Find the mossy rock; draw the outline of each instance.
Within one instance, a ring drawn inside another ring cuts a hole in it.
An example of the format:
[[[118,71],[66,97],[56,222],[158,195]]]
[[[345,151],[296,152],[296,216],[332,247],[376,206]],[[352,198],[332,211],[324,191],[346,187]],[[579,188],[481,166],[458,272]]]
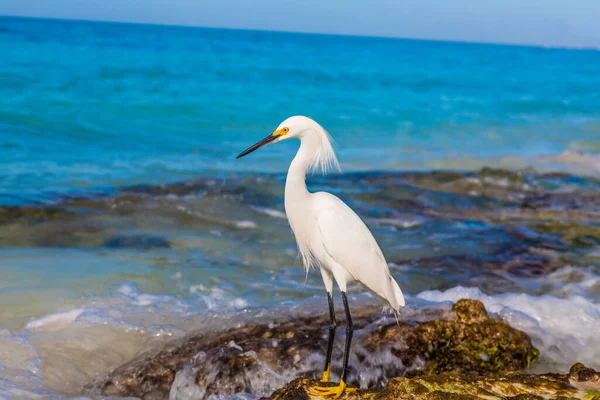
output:
[[[207,396],[232,395],[236,393],[267,393],[284,384],[284,379],[273,386],[264,379],[265,374],[272,377],[272,370],[286,376],[319,377],[322,372],[322,363],[303,363],[315,354],[323,354],[327,344],[328,319],[326,314],[271,323],[234,328],[208,335],[204,334],[193,335],[169,344],[158,350],[144,355],[116,369],[107,378],[89,386],[106,395],[133,396],[142,398],[159,393],[166,399],[176,380],[176,375],[183,370],[189,371],[194,380],[185,384],[194,385]],[[481,302],[467,299],[456,302],[450,313],[448,308],[438,306],[429,310],[432,319],[428,322],[396,322],[391,319],[382,321],[379,310],[374,307],[357,308],[353,310],[355,333],[353,348],[359,362],[351,367],[359,369],[368,368],[380,377],[371,384],[377,390],[360,392],[363,397],[370,393],[377,395],[389,379],[409,372],[411,376],[444,372],[476,377],[524,370],[539,354],[525,333],[515,329],[498,319],[490,318]],[[385,361],[387,357],[379,358],[380,362],[366,359],[368,354],[382,354],[400,359],[402,363]],[[302,389],[292,393],[286,390],[286,399],[305,398]],[[348,377],[349,385],[358,383],[358,375],[351,371]],[[335,362],[342,356],[334,350],[334,374],[339,367]]]
[[[507,400],[570,399],[593,400],[600,400],[600,373],[581,364],[575,364],[567,375],[553,374],[531,375],[532,374],[514,373],[491,377],[473,377],[469,375],[458,373],[446,373],[409,378],[401,377],[391,379],[385,389],[379,391],[373,390],[361,390],[351,393],[344,393],[339,400],[358,400],[362,399],[377,400],[490,400]],[[308,400],[319,399],[308,394],[307,390],[321,383],[307,378],[298,378],[282,388],[274,392],[267,400]]]
[[[532,226],[532,228],[542,232],[556,235],[573,245],[579,247],[592,247],[600,245],[600,228],[592,225],[588,225],[573,223],[565,223],[557,221],[548,221],[544,223],[537,223]]]
[[[529,366],[539,355],[539,351],[534,348],[529,337],[523,332],[513,328],[498,319],[490,318],[481,302],[464,299],[459,301],[452,307],[456,318],[452,321],[438,320],[425,323],[413,328],[406,326],[388,326],[379,330],[378,334],[370,336],[366,347],[374,351],[381,346],[405,341],[405,346],[392,347],[392,353],[401,359],[407,366],[419,357],[425,357],[425,368],[419,373],[428,374],[436,374],[444,372],[457,371],[476,376],[509,371],[519,371]]]
[[[484,167],[477,172],[478,176],[483,178],[488,177],[499,179],[505,179],[509,182],[513,184],[522,184],[526,182],[522,174],[516,171],[511,171],[503,169],[492,168],[488,167]]]

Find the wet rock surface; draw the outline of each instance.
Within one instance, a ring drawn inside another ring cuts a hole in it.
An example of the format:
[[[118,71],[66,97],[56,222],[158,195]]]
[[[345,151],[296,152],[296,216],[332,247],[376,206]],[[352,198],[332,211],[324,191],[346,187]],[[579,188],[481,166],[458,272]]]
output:
[[[6,206],[0,206],[0,225],[8,224],[12,222],[23,221],[32,224],[48,221],[64,219],[74,215],[61,207],[28,207]]]
[[[321,374],[328,322],[325,316],[320,316],[232,329],[225,332],[192,336],[145,355],[113,371],[108,378],[87,388],[105,395],[134,396],[146,399],[167,398],[170,392],[172,398],[206,398],[211,395],[232,395],[238,393],[249,393],[265,395],[286,384],[291,377],[304,376],[316,378]],[[351,361],[353,369],[349,376],[349,384],[365,387],[384,389],[389,379],[398,376],[419,376],[423,374],[436,374],[448,371],[470,377],[484,376],[513,371],[521,371],[537,358],[538,354],[526,334],[490,317],[479,301],[461,300],[450,309],[438,308],[420,312],[420,316],[427,315],[428,321],[409,320],[398,323],[392,318],[383,318],[377,309],[366,307],[354,311],[355,336]],[[341,348],[334,351],[334,360],[341,359]],[[342,342],[342,333],[338,333],[338,343]],[[340,366],[334,362],[333,371]]]
[[[428,375],[410,378],[400,377],[391,379],[384,390],[360,390],[356,392],[343,394],[339,399],[346,400],[370,399],[375,400],[475,400],[479,399],[498,400],[512,399],[517,400],[568,399],[581,399],[600,400],[600,373],[581,364],[574,364],[568,374],[552,374],[534,375],[519,373],[510,373],[500,376],[474,378],[460,373],[444,373],[437,375]],[[264,400],[309,400],[317,398],[307,394],[307,390],[319,382],[306,378],[297,378],[283,388],[278,390]]]
[[[523,332],[512,328],[500,320],[489,318],[484,306],[479,301],[460,300],[453,307],[455,321],[437,320],[414,327],[402,326],[398,327],[389,325],[378,329],[366,340],[366,348],[374,352],[382,346],[392,345],[391,353],[403,361],[403,364],[409,366],[417,360],[425,360],[425,368],[413,370],[413,374],[438,374],[444,372],[458,372],[473,376],[485,375],[509,371],[516,371],[524,369],[537,359],[539,353],[531,344],[530,338]],[[405,346],[392,346],[403,341]]]

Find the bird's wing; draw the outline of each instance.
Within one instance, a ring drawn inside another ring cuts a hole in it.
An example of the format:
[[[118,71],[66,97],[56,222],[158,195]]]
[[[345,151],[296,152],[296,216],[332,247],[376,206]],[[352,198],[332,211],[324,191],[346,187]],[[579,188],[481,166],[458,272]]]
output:
[[[321,241],[326,251],[334,260],[348,271],[356,280],[364,282],[365,274],[373,274],[377,272],[384,272],[385,276],[392,278],[384,256],[379,246],[368,228],[358,215],[340,199],[326,192],[318,192],[316,211],[317,224],[321,234]]]

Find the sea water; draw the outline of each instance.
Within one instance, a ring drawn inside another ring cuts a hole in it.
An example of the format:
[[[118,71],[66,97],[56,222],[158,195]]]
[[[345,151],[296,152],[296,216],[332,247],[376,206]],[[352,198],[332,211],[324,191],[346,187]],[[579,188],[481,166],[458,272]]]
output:
[[[147,348],[198,329],[221,329],[250,321],[262,312],[327,311],[318,271],[304,275],[283,209],[284,174],[298,144],[291,141],[267,147],[239,161],[234,156],[269,133],[287,116],[307,114],[321,123],[333,137],[345,175],[310,177],[310,190],[329,190],[346,200],[372,228],[411,307],[468,297],[481,299],[491,312],[530,334],[543,355],[537,370],[563,371],[578,360],[598,369],[600,317],[600,216],[600,55],[598,51],[194,28],[82,22],[0,17],[0,318],[0,399],[80,397],[83,386]],[[354,287],[350,299],[357,303],[374,300]],[[544,218],[573,227],[550,226]]]

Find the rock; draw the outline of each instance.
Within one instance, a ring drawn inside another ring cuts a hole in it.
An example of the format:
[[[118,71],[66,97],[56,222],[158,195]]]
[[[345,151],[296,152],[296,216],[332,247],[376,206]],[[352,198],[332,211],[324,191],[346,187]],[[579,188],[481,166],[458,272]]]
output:
[[[273,393],[269,400],[309,400],[310,396],[306,393],[306,389],[320,382],[307,378],[297,378],[290,383],[286,386],[278,390]],[[347,394],[341,397],[344,398],[348,398],[352,394]]]
[[[489,318],[482,303],[466,299],[457,301],[453,308],[455,321],[438,320],[420,325],[413,329],[407,329],[402,325],[401,329],[388,325],[369,337],[367,341],[367,348],[374,351],[383,345],[397,343],[403,339],[407,342],[405,346],[392,347],[392,353],[403,361],[406,366],[421,358],[426,360],[425,367],[418,373],[433,374],[449,371],[465,373],[472,375],[482,375],[508,371],[523,370],[539,357],[539,351],[532,346],[530,339],[524,332],[512,328],[500,320]]]
[[[170,391],[172,399],[193,397],[201,399],[213,395],[230,395],[243,392],[265,395],[286,384],[290,377],[306,376],[315,378],[321,375],[326,344],[328,319],[325,315],[231,329],[220,333],[195,335],[138,358],[112,372],[108,378],[92,386],[105,395],[134,396],[144,398],[161,392],[165,399]],[[468,376],[483,376],[500,372],[521,371],[537,358],[538,352],[532,345],[527,335],[488,315],[482,303],[474,300],[461,300],[455,304],[451,313],[440,307],[420,311],[421,315],[429,313],[436,319],[423,322],[397,322],[391,318],[382,319],[377,309],[367,307],[353,310],[355,333],[351,363],[352,369],[348,381],[351,385],[382,389],[391,377],[450,371]],[[333,371],[339,371],[342,353],[343,329],[339,329],[333,356]],[[343,327],[343,321],[338,321],[338,326]],[[365,375],[356,372],[369,371]]]
[[[565,223],[554,220],[535,223],[534,228],[546,233],[554,234],[559,236],[570,245],[578,247],[591,247],[600,245],[600,228],[588,224],[580,223]]]
[[[0,225],[19,222],[23,222],[31,224],[71,217],[75,214],[62,208],[56,207],[30,207],[4,206],[0,206]]]
[[[164,248],[170,248],[171,246],[168,240],[165,238],[157,236],[139,235],[117,235],[109,238],[104,242],[104,246],[111,248],[136,248],[141,249]]]
[[[384,390],[359,390],[353,393],[345,393],[339,400],[355,400],[359,399],[384,400],[475,400],[479,399],[498,400],[512,399],[516,400],[553,399],[581,399],[600,400],[600,373],[581,364],[575,364],[567,375],[551,374],[535,375],[519,373],[511,373],[507,375],[475,378],[461,373],[444,373],[437,375],[428,375],[410,378],[400,377],[391,379]],[[307,394],[306,390],[320,382],[305,378],[297,378],[284,387],[276,391],[269,397],[263,400],[305,400],[318,399]]]
[[[591,368],[585,367],[582,363],[578,363],[573,365],[570,369],[569,373],[569,377],[570,381],[580,383],[585,383],[595,385],[600,385],[600,373]],[[597,394],[600,396],[600,393]]]
[[[206,394],[232,394],[244,391],[269,391],[288,382],[285,378],[275,379],[274,382],[256,379],[268,375],[277,376],[269,371],[300,371],[314,375],[320,367],[299,369],[300,361],[308,358],[311,353],[321,352],[324,345],[322,332],[327,320],[325,316],[319,316],[315,318],[302,318],[294,320],[230,329],[222,333],[192,335],[182,340],[172,343],[157,351],[144,355],[117,369],[103,382],[96,386],[106,395],[134,396],[144,398],[150,393],[160,391],[166,399],[177,374],[189,379],[179,378],[177,384],[178,388],[185,390],[189,386],[199,386],[201,398]],[[355,312],[357,327],[366,325],[364,310]],[[369,314],[375,310],[369,309]]]
[[[495,201],[482,203],[488,206],[497,206],[502,204],[506,201],[513,201],[516,194],[531,193],[537,193],[528,184],[522,173],[513,171],[485,167],[477,171],[466,173],[460,173],[448,171],[436,171],[424,173],[411,173],[405,174],[406,178],[416,185],[424,189],[435,191],[442,191],[459,195],[475,192],[486,197],[489,200],[494,199]]]
[[[457,322],[466,324],[481,323],[489,320],[489,316],[484,306],[480,301],[475,301],[466,299],[462,299],[457,301],[453,307],[453,311]]]

